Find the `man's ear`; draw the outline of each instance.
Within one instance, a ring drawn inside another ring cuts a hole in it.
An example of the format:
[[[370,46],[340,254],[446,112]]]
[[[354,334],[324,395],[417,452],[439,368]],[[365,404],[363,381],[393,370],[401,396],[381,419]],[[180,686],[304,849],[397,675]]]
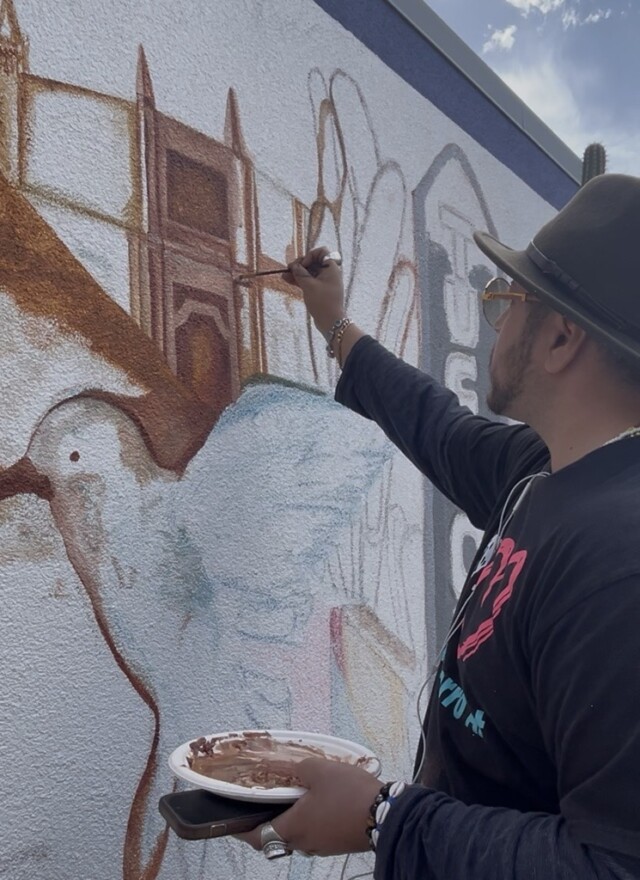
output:
[[[571,365],[582,351],[588,336],[582,327],[559,313],[553,312],[547,321],[543,330],[545,341],[545,368],[549,373],[556,374],[561,372]]]

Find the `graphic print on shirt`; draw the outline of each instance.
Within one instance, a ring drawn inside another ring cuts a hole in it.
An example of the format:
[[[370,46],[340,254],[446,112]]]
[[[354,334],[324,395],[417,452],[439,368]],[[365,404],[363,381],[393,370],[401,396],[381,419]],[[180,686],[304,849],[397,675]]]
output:
[[[457,659],[465,662],[478,650],[481,645],[493,636],[496,620],[513,593],[514,586],[522,570],[527,558],[527,550],[516,550],[515,543],[512,538],[503,538],[494,557],[480,572],[473,591],[481,591],[480,608],[486,606],[486,616],[471,634],[462,640],[457,649]]]
[[[438,700],[443,707],[449,709],[456,720],[463,720],[466,727],[470,729],[475,736],[483,737],[485,725],[485,712],[481,709],[470,708],[468,699],[462,687],[451,677],[445,676],[445,672],[441,668],[438,685]]]

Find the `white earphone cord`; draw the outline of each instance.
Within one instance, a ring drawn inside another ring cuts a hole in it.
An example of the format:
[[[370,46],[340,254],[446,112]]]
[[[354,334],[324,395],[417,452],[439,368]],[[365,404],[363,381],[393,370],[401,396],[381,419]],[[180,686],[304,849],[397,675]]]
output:
[[[476,591],[474,586],[458,611],[437,655],[436,662],[419,690],[416,702],[416,712],[420,728],[420,739],[421,761],[412,779],[412,783],[418,782],[423,770],[426,753],[426,743],[421,706],[422,695],[437,673],[447,647],[449,643],[462,624],[462,619],[467,606]],[[517,482],[511,489],[502,509],[494,543],[493,554],[497,548],[507,526],[527,494],[534,481],[540,478],[549,476],[549,472],[543,471],[524,478]],[[505,515],[515,492],[523,483],[527,483],[506,518]],[[490,541],[486,547],[490,547]]]
[[[417,782],[421,776],[426,754],[426,742],[420,704],[425,689],[437,673],[441,660],[449,642],[462,623],[461,617],[474,592],[474,587],[460,609],[449,631],[437,656],[436,663],[420,688],[416,702],[416,711],[421,731],[420,736],[421,758],[420,764],[412,779],[412,783]],[[540,478],[551,476],[549,471],[542,471],[523,478],[512,487],[503,506],[494,543],[495,543],[494,552],[502,537],[503,532],[524,499],[534,481]],[[607,446],[623,439],[640,436],[640,426],[633,426],[602,445]],[[516,501],[506,520],[505,515],[515,491],[522,483],[526,483],[525,487]]]
[[[449,643],[462,624],[462,619],[467,606],[474,594],[475,586],[466,598],[456,615],[437,655],[436,662],[421,686],[416,701],[416,712],[420,728],[420,739],[421,761],[412,779],[412,784],[418,782],[422,772],[426,755],[426,740],[423,723],[423,713],[420,705],[424,692],[437,673],[442,659]],[[502,509],[495,538],[493,552],[498,546],[504,531],[525,497],[534,481],[539,478],[549,476],[549,472],[543,471],[524,478],[517,482],[511,489]],[[515,492],[525,482],[525,486],[505,520],[505,515]],[[373,871],[351,876],[346,880],[361,880],[366,877],[373,877]],[[347,867],[351,856],[347,854],[339,880],[345,880]]]
[[[416,701],[416,712],[420,728],[420,737],[421,759],[419,766],[412,779],[412,784],[418,782],[421,775],[426,755],[426,741],[423,723],[423,715],[420,705],[424,692],[437,673],[442,658],[451,639],[462,623],[462,616],[468,604],[474,593],[472,589],[455,618],[437,656],[436,663],[421,686]],[[543,471],[524,478],[517,482],[510,491],[502,510],[494,543],[494,552],[500,541],[504,530],[516,512],[533,482],[538,478],[550,476],[549,472]],[[635,425],[602,445],[607,446],[623,439],[640,436],[640,426]],[[505,514],[514,493],[523,482],[527,484],[505,520]],[[361,880],[365,877],[373,876],[373,872],[351,876],[348,880]],[[350,858],[350,854],[346,858],[339,880],[345,880],[345,872]]]

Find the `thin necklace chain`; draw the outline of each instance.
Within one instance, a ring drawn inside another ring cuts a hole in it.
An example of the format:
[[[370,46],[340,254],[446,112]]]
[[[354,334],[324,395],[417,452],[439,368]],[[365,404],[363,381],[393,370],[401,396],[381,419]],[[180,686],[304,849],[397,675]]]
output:
[[[614,443],[620,440],[633,437],[640,436],[640,425],[638,426],[634,426],[627,429],[617,436],[603,444],[603,447]]]

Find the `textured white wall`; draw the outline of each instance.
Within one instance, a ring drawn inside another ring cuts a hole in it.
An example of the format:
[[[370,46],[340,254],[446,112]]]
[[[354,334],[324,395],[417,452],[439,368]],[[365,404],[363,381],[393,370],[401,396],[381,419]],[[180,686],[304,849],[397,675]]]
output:
[[[54,320],[24,313],[10,289],[0,285],[0,453],[4,468],[27,454],[56,491],[51,502],[23,494],[0,501],[0,735],[0,876],[15,880],[139,880],[180,880],[273,877],[303,880],[339,877],[341,862],[294,859],[274,868],[233,842],[181,843],[172,835],[156,863],[152,852],[164,827],[154,805],[173,784],[165,760],[171,749],[189,737],[231,727],[264,726],[319,730],[361,739],[381,754],[385,777],[409,774],[419,729],[413,704],[426,669],[425,590],[434,590],[422,550],[429,524],[421,479],[368,424],[305,388],[312,383],[329,390],[337,376],[324,357],[322,339],[313,342],[320,377],[313,377],[303,311],[274,294],[265,301],[269,371],[300,386],[250,385],[229,408],[180,477],[155,462],[134,424],[118,406],[78,399],[51,411],[53,403],[95,386],[135,398],[146,390],[96,352],[90,331],[72,333]],[[281,260],[292,237],[291,195],[310,207],[320,190],[335,198],[344,167],[329,125],[324,147],[318,147],[318,110],[329,89],[344,144],[349,185],[338,220],[326,216],[320,241],[343,249],[352,317],[413,363],[419,361],[421,308],[415,280],[413,191],[445,145],[458,144],[479,182],[498,233],[517,247],[551,214],[551,207],[404,82],[310,0],[240,0],[230,3],[113,0],[109,3],[14,0],[22,31],[30,40],[30,70],[41,78],[92,91],[82,100],[64,91],[37,97],[26,181],[30,201],[112,299],[128,313],[131,299],[126,229],[135,153],[131,138],[138,43],[145,47],[161,112],[221,140],[228,88],[237,92],[245,141],[258,173],[262,250]],[[426,222],[454,265],[445,285],[447,322],[440,330],[449,383],[478,406],[474,383],[488,353],[479,349],[478,313],[464,277],[470,265],[484,262],[478,253],[456,253],[452,228],[468,246],[468,229],[484,222],[467,175],[452,165],[430,195]],[[454,570],[461,572],[465,523],[456,519],[452,548]],[[151,787],[134,808],[135,837],[126,837],[136,790],[144,777]],[[396,287],[386,303],[389,275],[399,267]],[[150,753],[157,757],[157,771],[144,770]],[[122,99],[118,108],[95,95]],[[77,309],[87,308],[78,290]]]

